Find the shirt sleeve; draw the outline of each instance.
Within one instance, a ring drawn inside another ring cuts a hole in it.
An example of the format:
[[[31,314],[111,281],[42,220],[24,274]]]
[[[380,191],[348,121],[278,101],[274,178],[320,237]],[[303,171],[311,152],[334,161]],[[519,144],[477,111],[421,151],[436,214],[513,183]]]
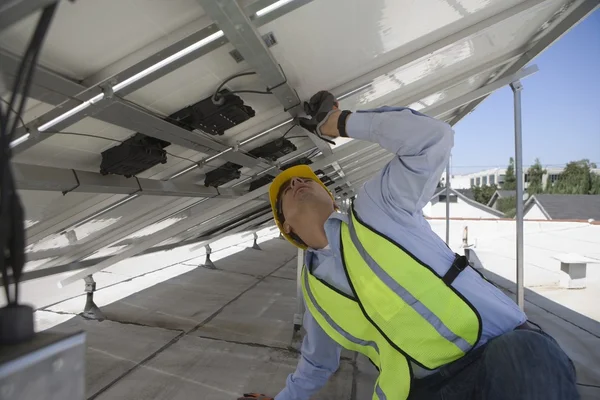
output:
[[[346,131],[349,137],[376,143],[396,155],[381,171],[366,182],[361,193],[370,196],[375,203],[381,206],[383,210],[392,215],[403,211],[411,214],[420,212],[433,195],[443,171],[448,161],[453,142],[454,133],[450,125],[442,121],[429,117],[407,108],[385,107],[374,110],[352,113],[346,122]]]
[[[286,386],[275,398],[275,400],[307,400],[324,386],[327,382],[330,376],[338,369],[340,360],[341,348],[335,341],[328,336],[318,324],[308,310],[304,316],[304,326],[306,333],[301,348],[301,355],[295,372],[289,375],[286,382]]]

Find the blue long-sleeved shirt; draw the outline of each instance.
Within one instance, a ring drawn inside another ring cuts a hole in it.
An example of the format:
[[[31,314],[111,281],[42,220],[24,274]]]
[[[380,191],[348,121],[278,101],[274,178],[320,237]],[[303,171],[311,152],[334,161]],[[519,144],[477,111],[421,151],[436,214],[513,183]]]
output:
[[[354,204],[356,211],[364,222],[403,246],[419,259],[443,276],[454,260],[454,254],[432,230],[422,214],[422,209],[433,195],[442,172],[448,161],[453,142],[453,131],[448,124],[405,108],[384,107],[378,109],[354,113],[347,119],[346,128],[349,137],[376,143],[396,155],[382,170],[365,183],[359,192]],[[339,366],[341,347],[326,334],[307,309],[304,318],[304,326],[307,332],[301,348],[301,355],[296,371],[288,377],[285,388],[276,396],[276,400],[307,400],[322,387]],[[526,316],[513,301],[492,285],[481,278],[474,270],[467,268],[455,280],[453,284],[478,310],[482,319],[482,333],[478,347],[493,338],[511,330],[526,321]],[[308,249],[306,256],[306,265],[313,265],[314,275],[349,295],[353,295],[344,272],[341,260],[339,234],[342,221],[347,222],[347,215],[334,212],[325,223],[325,230],[329,243],[325,249]],[[414,377],[421,378],[433,372],[412,365]]]

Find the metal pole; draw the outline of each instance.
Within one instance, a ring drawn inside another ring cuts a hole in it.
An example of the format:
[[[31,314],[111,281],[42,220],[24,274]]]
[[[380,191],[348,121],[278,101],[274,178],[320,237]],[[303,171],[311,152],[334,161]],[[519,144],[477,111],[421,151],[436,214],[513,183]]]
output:
[[[296,308],[296,312],[294,316],[294,331],[298,331],[302,325],[303,318],[305,310],[305,305],[304,305],[302,289],[301,283],[302,275],[302,269],[304,265],[304,251],[299,248],[297,258],[297,289]]]
[[[446,178],[445,176],[446,183],[446,191],[445,189],[446,197],[446,243],[449,247],[449,243],[450,219],[449,221],[450,213],[450,204],[449,200],[450,196],[450,159],[449,157],[448,162],[446,168]]]
[[[516,272],[517,294],[517,303],[522,310],[524,309],[524,261],[523,222],[523,181],[522,158],[522,126],[521,103],[521,99],[522,83],[518,80],[510,84],[514,97],[514,116],[515,138],[515,164],[516,186]]]

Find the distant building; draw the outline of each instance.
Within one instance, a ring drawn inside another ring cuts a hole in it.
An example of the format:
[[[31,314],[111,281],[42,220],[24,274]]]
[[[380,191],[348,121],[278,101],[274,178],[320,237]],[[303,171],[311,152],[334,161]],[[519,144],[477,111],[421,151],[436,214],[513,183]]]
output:
[[[524,209],[524,219],[553,220],[587,220],[592,219],[600,222],[600,195],[569,195],[547,194],[539,194],[531,197],[526,203]]]
[[[455,218],[502,218],[504,214],[474,200],[470,190],[456,190],[451,187],[449,196],[450,212],[450,217]],[[437,218],[446,217],[446,192],[445,188],[441,188],[431,199],[427,205],[423,208],[423,213],[426,217]]]
[[[475,186],[493,185],[494,184],[501,188],[504,183],[506,172],[506,168],[494,168],[474,173],[462,175],[453,175],[451,178],[451,187],[458,189],[466,189]],[[546,173],[543,175],[542,180],[543,187],[546,187],[547,181],[549,180],[553,183],[557,180],[560,174],[565,169],[561,167],[545,167]],[[528,168],[524,168],[524,172],[523,181],[525,190],[528,186],[529,182],[529,177],[526,172]],[[600,169],[597,168],[590,171],[600,175]],[[444,180],[444,176],[442,176],[442,181]]]

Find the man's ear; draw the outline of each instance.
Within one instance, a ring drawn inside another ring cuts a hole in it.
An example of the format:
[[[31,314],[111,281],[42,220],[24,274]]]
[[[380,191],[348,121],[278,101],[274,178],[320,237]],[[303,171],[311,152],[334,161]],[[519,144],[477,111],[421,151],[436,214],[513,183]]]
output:
[[[289,235],[292,231],[291,227],[287,221],[286,220],[283,224],[283,229],[284,233],[288,234]]]

